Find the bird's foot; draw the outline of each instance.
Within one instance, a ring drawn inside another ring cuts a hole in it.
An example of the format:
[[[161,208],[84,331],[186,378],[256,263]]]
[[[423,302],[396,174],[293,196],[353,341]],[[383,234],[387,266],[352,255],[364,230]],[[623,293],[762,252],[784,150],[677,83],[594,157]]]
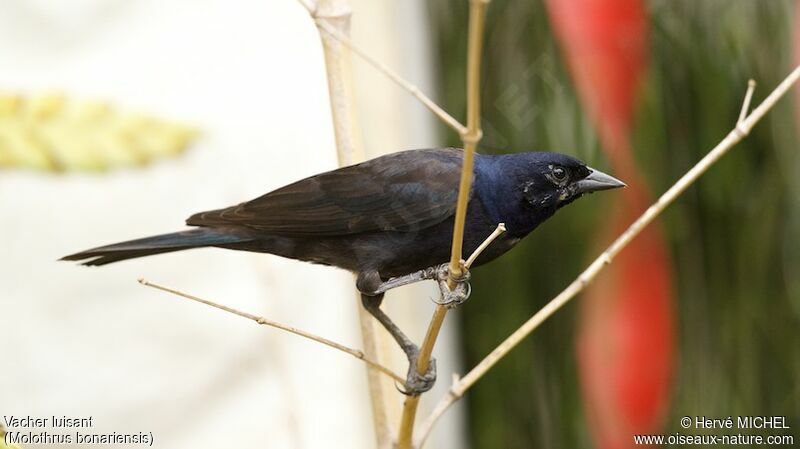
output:
[[[418,396],[425,392],[429,391],[434,385],[437,377],[436,370],[436,360],[431,357],[425,374],[419,374],[417,370],[417,356],[413,357],[409,356],[409,366],[406,381],[402,388],[397,388],[401,393],[408,396]]]
[[[449,268],[449,264],[443,264],[439,266],[436,279],[440,290],[441,296],[440,300],[434,300],[437,304],[442,305],[448,308],[454,308],[464,303],[469,298],[471,291],[471,287],[469,283],[470,273],[466,267],[462,264],[461,275],[456,278],[452,278],[456,285],[452,291],[448,284],[451,278]]]

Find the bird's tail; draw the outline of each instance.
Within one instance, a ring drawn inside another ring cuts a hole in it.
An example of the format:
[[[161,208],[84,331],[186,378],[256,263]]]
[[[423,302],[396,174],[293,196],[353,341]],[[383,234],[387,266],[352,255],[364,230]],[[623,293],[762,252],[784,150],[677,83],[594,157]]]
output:
[[[97,266],[134,258],[201,247],[218,246],[243,242],[251,239],[246,237],[218,231],[211,228],[200,228],[127,241],[91,249],[62,257],[60,260],[71,261],[83,261],[82,264],[88,266]]]

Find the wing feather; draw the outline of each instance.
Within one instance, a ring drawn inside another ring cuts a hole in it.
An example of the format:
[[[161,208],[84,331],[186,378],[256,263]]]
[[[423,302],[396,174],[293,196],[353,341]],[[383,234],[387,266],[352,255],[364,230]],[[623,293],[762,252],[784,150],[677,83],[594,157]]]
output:
[[[450,217],[454,213],[463,154],[460,149],[437,149],[433,150],[414,150],[395,153],[307,178],[273,191],[253,200],[229,208],[195,214],[187,220],[187,224],[200,226],[238,225],[276,235],[300,237],[338,236],[376,231],[411,231],[434,225]]]

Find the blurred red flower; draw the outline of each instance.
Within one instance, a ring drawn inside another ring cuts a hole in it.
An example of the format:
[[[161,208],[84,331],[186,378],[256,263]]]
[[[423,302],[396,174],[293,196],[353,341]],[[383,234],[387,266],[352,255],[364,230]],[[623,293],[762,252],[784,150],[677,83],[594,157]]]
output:
[[[578,338],[578,356],[587,417],[598,447],[609,449],[634,447],[633,434],[659,433],[668,404],[675,354],[670,263],[665,241],[659,228],[652,225],[627,247],[589,289],[583,306]],[[601,235],[604,242],[622,232],[651,202],[645,183],[638,175],[629,138],[633,123],[638,89],[647,67],[648,41],[648,19],[641,0],[548,0],[550,18],[581,101],[597,129],[603,149],[608,156],[616,175],[630,186],[617,199],[609,226]]]

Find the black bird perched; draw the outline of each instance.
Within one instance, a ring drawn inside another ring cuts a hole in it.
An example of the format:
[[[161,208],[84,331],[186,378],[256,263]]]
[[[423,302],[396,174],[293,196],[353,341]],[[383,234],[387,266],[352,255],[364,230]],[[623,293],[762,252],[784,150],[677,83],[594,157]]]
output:
[[[441,265],[449,260],[459,179],[463,155],[460,149],[422,149],[395,153],[300,180],[250,201],[232,207],[195,214],[186,221],[193,229],[103,246],[67,256],[61,260],[82,260],[84,265],[102,265],[133,258],[200,247],[214,247],[268,253],[309,262],[339,267],[355,273],[365,308],[383,324],[407,354],[410,364],[405,392],[415,395],[430,388],[435,378],[434,366],[424,377],[416,375],[417,348],[379,308],[386,290],[400,285],[441,276]],[[472,265],[483,264],[503,254],[559,209],[587,193],[625,186],[621,181],[587,166],[577,159],[557,153],[528,152],[495,156],[475,154],[473,184],[468,205],[463,246],[465,254],[473,252],[500,222],[505,223],[507,232],[493,242]]]

